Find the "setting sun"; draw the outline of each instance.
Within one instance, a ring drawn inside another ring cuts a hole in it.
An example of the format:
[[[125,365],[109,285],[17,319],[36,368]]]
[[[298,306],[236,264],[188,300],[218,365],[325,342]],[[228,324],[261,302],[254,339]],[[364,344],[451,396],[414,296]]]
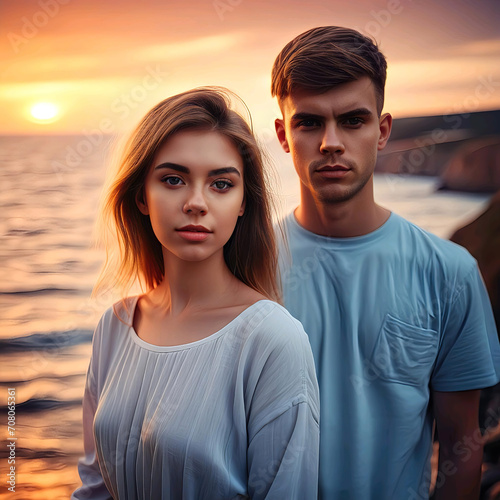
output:
[[[32,106],[30,111],[33,118],[39,121],[50,121],[54,119],[58,116],[59,112],[59,108],[55,104],[48,102],[41,102]]]

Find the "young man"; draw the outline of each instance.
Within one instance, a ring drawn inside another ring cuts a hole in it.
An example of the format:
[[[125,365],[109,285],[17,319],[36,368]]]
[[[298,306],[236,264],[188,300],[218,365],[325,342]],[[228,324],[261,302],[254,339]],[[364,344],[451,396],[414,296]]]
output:
[[[478,416],[479,389],[496,384],[500,375],[500,351],[489,300],[474,260],[463,248],[434,236],[375,203],[373,192],[373,174],[377,155],[389,138],[392,122],[391,114],[382,114],[387,61],[372,41],[352,29],[322,26],[302,34],[286,45],[275,61],[272,74],[272,94],[277,96],[283,117],[276,120],[277,136],[284,150],[290,153],[300,180],[300,206],[283,221],[289,245],[283,244],[282,272],[285,306],[303,323],[314,352],[321,397],[320,499],[334,500],[399,500],[428,498],[434,417],[440,445],[437,498],[453,500],[478,498],[482,453]]]

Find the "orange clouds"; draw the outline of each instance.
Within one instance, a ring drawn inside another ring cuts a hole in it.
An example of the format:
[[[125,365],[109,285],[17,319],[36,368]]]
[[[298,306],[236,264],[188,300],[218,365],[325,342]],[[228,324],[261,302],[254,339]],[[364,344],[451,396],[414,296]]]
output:
[[[2,18],[4,43],[0,48],[2,60],[0,98],[4,118],[0,133],[67,132],[80,133],[99,124],[102,119],[111,120],[115,131],[128,129],[150,107],[168,95],[200,85],[223,85],[240,94],[251,108],[257,130],[272,134],[272,122],[279,110],[269,95],[270,66],[281,47],[295,35],[313,26],[328,24],[342,24],[373,32],[389,61],[386,108],[397,115],[446,113],[454,107],[484,109],[500,107],[500,69],[498,63],[500,45],[498,8],[492,0],[485,0],[482,10],[463,4],[452,9],[451,0],[411,2],[407,0],[363,0],[352,5],[337,0],[302,2],[233,0],[149,1],[138,4],[132,1],[20,0],[3,7]],[[61,107],[61,119],[49,126],[31,123],[27,120],[29,106],[43,100],[53,102]],[[148,72],[158,67],[162,81],[148,80]],[[488,91],[481,89],[475,94],[481,78],[491,81]]]

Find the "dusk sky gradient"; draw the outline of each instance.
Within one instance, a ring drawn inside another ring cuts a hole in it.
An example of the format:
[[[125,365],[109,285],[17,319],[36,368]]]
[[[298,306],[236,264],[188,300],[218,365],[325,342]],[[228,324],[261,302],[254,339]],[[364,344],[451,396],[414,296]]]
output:
[[[389,62],[385,109],[397,117],[500,109],[500,3],[496,0],[367,0],[344,2],[337,0],[288,1],[232,0],[148,0],[143,2],[126,0],[20,0],[9,2],[2,0],[0,10],[0,73],[1,133],[84,133],[91,130],[118,132],[130,130],[146,111],[165,97],[200,85],[223,85],[239,94],[251,110],[255,128],[262,135],[272,135],[279,108],[270,95],[270,73],[273,62],[280,49],[296,35],[312,27],[331,24],[352,27],[376,39]],[[52,123],[35,123],[29,116],[30,107],[40,101],[54,102],[60,109],[60,114]]]

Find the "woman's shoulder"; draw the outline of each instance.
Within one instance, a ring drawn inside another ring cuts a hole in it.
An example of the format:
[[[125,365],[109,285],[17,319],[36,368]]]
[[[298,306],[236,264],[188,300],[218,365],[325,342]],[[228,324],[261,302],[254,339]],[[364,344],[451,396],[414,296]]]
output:
[[[127,342],[129,325],[130,318],[137,299],[136,297],[129,297],[116,302],[105,310],[100,319],[95,329],[92,340],[92,363],[95,374],[99,373],[99,377],[103,377],[107,372],[113,358]]]
[[[104,331],[105,331],[109,337],[109,332],[116,332],[120,330],[129,328],[132,324],[135,307],[139,296],[133,296],[124,298],[116,302],[105,310],[100,319],[95,332],[95,337]]]
[[[285,307],[278,303],[272,300],[266,299],[262,299],[257,303],[267,315],[267,320],[270,322],[268,326],[272,325],[278,328],[283,325],[288,326],[295,325],[298,329],[303,331],[303,327],[299,320],[293,317]]]
[[[277,303],[269,300],[261,300],[253,305],[253,315],[261,317],[247,340],[244,359],[245,363],[249,367],[248,371],[247,386],[262,389],[259,393],[265,402],[264,407],[276,408],[278,395],[283,404],[278,406],[282,409],[298,402],[307,401],[311,406],[316,420],[318,420],[319,398],[313,355],[308,338],[300,322],[291,315],[284,307]],[[271,400],[265,399],[271,396]]]
[[[266,299],[262,299],[255,303],[247,309],[248,316],[245,320],[245,324],[251,328],[249,340],[255,340],[263,341],[271,346],[290,345],[298,345],[302,347],[305,343],[309,345],[308,338],[300,321],[295,318],[281,305],[274,301]]]
[[[134,312],[138,301],[140,297],[139,295],[124,298],[114,303],[104,314],[113,317],[127,326],[131,326],[133,321]]]

